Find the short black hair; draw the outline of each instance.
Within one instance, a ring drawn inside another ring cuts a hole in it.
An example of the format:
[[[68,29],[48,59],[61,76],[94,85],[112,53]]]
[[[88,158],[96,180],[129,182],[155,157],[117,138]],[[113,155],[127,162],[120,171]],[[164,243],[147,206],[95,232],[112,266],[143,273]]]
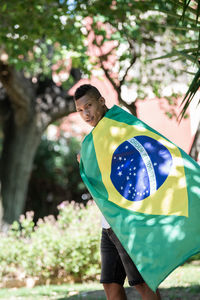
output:
[[[75,92],[74,96],[74,100],[77,100],[83,96],[87,94],[87,95],[91,95],[92,96],[96,99],[100,98],[101,96],[100,92],[99,91],[95,86],[89,84],[86,84],[82,85],[78,88],[77,89]]]

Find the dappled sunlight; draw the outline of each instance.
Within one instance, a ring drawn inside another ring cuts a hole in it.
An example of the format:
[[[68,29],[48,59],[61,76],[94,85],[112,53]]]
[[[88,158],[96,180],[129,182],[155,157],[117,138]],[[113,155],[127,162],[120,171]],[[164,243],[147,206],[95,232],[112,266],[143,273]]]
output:
[[[200,195],[200,187],[198,186],[192,186],[191,188],[192,192],[193,192],[198,195]]]
[[[169,243],[171,243],[175,241],[180,240],[180,241],[184,239],[185,237],[185,235],[183,231],[181,231],[179,225],[177,226],[172,225],[170,226],[166,226],[163,228],[163,232],[164,232]]]
[[[96,184],[95,189],[97,204],[137,267],[144,279],[152,287],[156,286],[155,280],[161,281],[174,269],[192,255],[200,251],[200,230],[199,226],[200,204],[200,168],[186,153],[143,123],[139,126],[140,121],[131,116],[127,115],[127,123],[104,117],[92,133],[92,140],[94,147],[96,161],[102,183],[101,190]],[[106,197],[102,198],[102,191],[106,191]],[[161,279],[157,279],[157,270]],[[120,108],[116,108],[119,113],[121,114]]]
[[[200,185],[200,176],[198,175],[194,175],[193,178],[196,182],[198,184],[199,183]]]
[[[127,131],[126,129],[122,127],[122,128],[117,127],[115,126],[111,126],[110,129],[110,135],[113,137],[117,137],[121,136],[119,137],[124,137],[126,135]]]

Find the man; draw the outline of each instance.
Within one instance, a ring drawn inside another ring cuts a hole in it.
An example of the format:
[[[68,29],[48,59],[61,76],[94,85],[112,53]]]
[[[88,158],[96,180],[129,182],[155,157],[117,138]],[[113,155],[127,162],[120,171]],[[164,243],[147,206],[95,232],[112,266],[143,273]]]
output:
[[[102,267],[101,276],[101,282],[103,285],[108,300],[127,300],[123,286],[126,275],[130,286],[135,286],[136,290],[139,292],[143,300],[154,300],[161,299],[158,289],[155,294],[144,281],[133,262],[123,247],[115,234],[105,219],[104,218],[102,223],[103,227],[102,231],[101,248]],[[76,90],[74,98],[77,112],[79,113],[83,120],[95,128],[99,122],[105,115],[108,109],[105,103],[105,100],[94,86],[87,84],[81,86]]]

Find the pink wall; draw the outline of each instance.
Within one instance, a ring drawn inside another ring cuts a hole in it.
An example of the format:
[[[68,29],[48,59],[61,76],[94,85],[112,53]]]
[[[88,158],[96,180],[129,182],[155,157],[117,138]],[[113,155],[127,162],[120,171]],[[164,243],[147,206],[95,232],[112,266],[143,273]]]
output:
[[[166,116],[165,111],[170,108],[167,104],[167,101],[163,99],[152,99],[150,100],[143,100],[137,101],[137,110],[138,118],[140,119],[159,132],[165,136],[174,143],[188,153],[189,153],[192,143],[194,137],[192,136],[191,132],[190,123],[190,119],[183,119],[180,124],[174,119],[170,119]],[[82,79],[69,91],[72,96],[79,85],[89,83],[97,87],[106,101],[108,108],[112,107],[114,104],[118,104],[117,95],[109,81],[105,77],[101,80],[93,76],[90,81],[87,79]],[[90,132],[91,128],[88,124],[86,124],[81,120],[80,116],[75,113],[70,116],[64,119],[65,120],[61,126],[63,130],[69,130],[79,137],[82,132],[82,135]],[[82,131],[74,131],[76,125]]]
[[[162,134],[181,148],[186,152],[189,153],[192,143],[194,137],[192,137],[190,125],[190,119],[183,119],[179,124],[174,118],[170,119],[165,113],[165,109],[169,107],[164,99],[154,99],[150,100],[142,100],[137,102],[137,108],[138,118],[139,118],[153,128]]]

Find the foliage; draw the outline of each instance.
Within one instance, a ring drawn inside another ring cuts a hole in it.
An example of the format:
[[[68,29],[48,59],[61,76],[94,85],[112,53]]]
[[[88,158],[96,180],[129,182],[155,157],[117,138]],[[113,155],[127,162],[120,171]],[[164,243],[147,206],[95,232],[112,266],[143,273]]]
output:
[[[23,69],[29,74],[37,76],[39,74],[46,75],[51,74],[51,66],[64,58],[66,60],[62,67],[66,69],[70,59],[73,59],[76,63],[81,65],[80,56],[82,52],[81,61],[88,56],[85,54],[86,50],[84,43],[84,36],[81,31],[81,17],[74,15],[70,9],[69,1],[50,0],[46,1],[42,0],[31,2],[27,0],[22,2],[16,0],[11,2],[3,0],[1,3],[0,14],[1,18],[0,31],[0,55],[1,59],[16,67],[16,69]]]
[[[199,87],[198,59],[200,54],[200,23],[198,19],[199,15],[199,1],[195,0],[191,1],[166,1],[162,0],[146,1],[127,1],[119,0],[115,1],[109,0],[105,4],[98,0],[91,0],[89,1],[77,1],[77,4],[83,9],[87,7],[85,11],[85,15],[93,16],[92,28],[97,38],[93,42],[100,47],[105,43],[111,41],[115,41],[115,46],[110,53],[101,50],[100,65],[103,69],[106,75],[115,86],[116,91],[120,89],[122,84],[125,84],[127,89],[131,84],[137,92],[138,98],[143,98],[147,96],[147,91],[152,93],[157,96],[165,96],[163,92],[164,88],[176,82],[180,78],[179,84],[181,88],[179,92],[183,93],[181,82],[191,80],[191,75],[196,75],[185,97],[188,101],[183,112],[184,113],[193,96]],[[106,68],[104,59],[115,52],[117,52],[118,58],[114,65]],[[110,27],[109,34],[105,34],[105,24]],[[134,102],[134,96],[132,92],[132,98],[128,102]],[[86,2],[91,4],[88,8]],[[140,65],[138,68],[138,61],[140,61]],[[179,77],[183,73],[184,76]],[[158,60],[155,64],[155,59]]]
[[[105,71],[105,63],[108,57],[113,53],[117,54],[117,60],[115,64],[106,68],[106,73],[116,89],[120,82],[128,87],[132,83],[137,90],[138,98],[144,98],[149,90],[157,96],[162,96],[163,87],[176,80],[183,70],[188,71],[190,62],[198,64],[200,33],[198,16],[199,10],[198,0],[188,1],[160,1],[156,0],[150,1],[128,1],[118,0],[114,2],[110,0],[103,2],[99,0],[87,0],[67,1],[50,0],[46,3],[42,0],[30,3],[26,0],[22,4],[18,1],[7,2],[3,1],[1,7],[0,41],[2,46],[0,50],[2,57],[8,56],[7,60],[17,68],[24,69],[29,76],[39,76],[50,75],[53,67],[58,74],[62,70],[69,72],[71,66],[75,68],[80,67],[86,76],[90,75],[91,68],[95,68],[97,61],[99,67]],[[113,41],[116,45],[109,54],[103,51],[100,61],[94,57],[90,61],[87,53],[86,38],[92,31],[96,34],[93,43],[100,48],[106,42]],[[185,97],[190,99],[197,89],[197,79],[195,79],[195,88],[191,85],[191,93]],[[149,62],[154,58],[159,56],[166,59],[161,62]],[[132,68],[136,58],[140,58],[140,67]],[[88,16],[92,18],[91,29],[87,20]],[[176,61],[182,59],[182,65]],[[70,75],[68,79],[72,84],[72,79]],[[131,97],[130,102],[134,101],[134,96]],[[194,66],[193,73],[198,70]]]
[[[35,220],[49,214],[57,215],[57,205],[66,200],[71,201],[82,202],[82,195],[87,193],[86,188],[81,179],[79,171],[79,166],[76,157],[80,149],[80,143],[77,139],[72,137],[68,138],[61,137],[57,140],[49,140],[44,134],[38,149],[34,160],[33,169],[30,180],[26,206],[26,210],[33,210],[35,214]]]
[[[194,77],[193,78],[182,102],[184,105],[181,114],[181,118],[186,115],[186,111],[189,105],[200,86],[200,21],[199,23],[200,1],[198,0],[192,0],[187,1],[179,0],[180,1],[170,0],[176,8],[172,11],[171,9],[166,9],[164,12],[176,22],[175,29],[182,31],[185,38],[183,42],[177,43],[171,53],[169,53],[163,58],[169,57],[173,58],[177,58],[188,61],[192,61],[194,71],[196,69],[196,73],[193,73]],[[194,68],[195,63],[197,68]],[[200,98],[198,103],[200,105]]]
[[[88,203],[87,207],[79,206],[74,203],[68,204],[64,201],[59,207],[59,213],[57,221],[52,215],[39,220],[36,226],[34,226],[33,217],[33,212],[27,212],[26,216],[22,215],[19,223],[15,221],[12,225],[7,235],[1,234],[0,245],[0,277],[1,281],[6,278],[26,278],[31,277],[44,282],[48,279],[57,278],[58,281],[75,281],[75,282],[98,277],[100,270],[99,243],[100,235],[100,225],[98,221],[98,214],[96,206],[92,202]]]
[[[52,68],[58,73],[62,70],[69,72],[70,67],[80,67],[86,76],[90,75],[91,68],[95,68],[97,61],[100,69],[104,69],[108,57],[113,53],[117,54],[117,60],[113,66],[109,66],[107,70],[114,78],[110,77],[115,85],[119,81],[127,86],[134,84],[138,94],[138,98],[144,98],[149,88],[157,96],[162,95],[163,88],[173,81],[182,73],[182,69],[187,70],[189,65],[182,66],[170,58],[174,55],[195,58],[190,54],[189,49],[195,53],[196,45],[198,38],[198,19],[194,18],[194,13],[190,6],[188,15],[188,6],[184,13],[183,25],[179,25],[178,15],[181,19],[181,2],[171,1],[131,1],[133,2],[118,0],[114,2],[109,0],[104,3],[98,0],[87,0],[67,1],[51,0],[44,4],[43,0],[32,3],[25,1],[22,6],[17,0],[11,3],[3,2],[1,7],[2,13],[2,20],[0,30],[1,53],[8,53],[8,62],[19,68],[26,70],[26,73],[33,76],[51,74]],[[103,51],[100,63],[93,55],[92,60],[88,58],[86,38],[93,30],[95,34],[94,43],[99,49],[106,42],[113,41],[115,46],[109,54]],[[150,63],[150,59],[163,54],[170,59]],[[140,66],[132,68],[136,58],[140,60]],[[92,19],[91,29],[86,19],[89,15]],[[71,76],[67,80],[72,81]],[[33,21],[30,23],[30,16]]]
[[[171,2],[161,1],[126,1],[118,0],[114,2],[110,0],[103,4],[101,0],[87,1],[93,3],[82,13],[92,17],[91,28],[86,31],[91,39],[91,30],[94,32],[93,45],[99,49],[95,53],[99,53],[96,58],[92,57],[95,70],[103,69],[104,73],[114,87],[117,92],[120,92],[122,99],[129,104],[133,103],[135,99],[142,99],[148,97],[164,97],[182,93],[182,86],[183,82],[187,83],[189,77],[184,71],[188,69],[188,65],[183,61],[174,61],[169,57],[164,60],[155,60],[153,58],[166,54],[174,49],[180,43],[185,43],[186,39],[185,34],[181,30],[176,28],[173,18],[164,12],[168,10],[173,12],[177,6]],[[77,1],[81,8],[84,8],[84,1]],[[175,83],[179,84],[180,88],[175,87]],[[187,39],[191,40],[188,33]],[[115,54],[116,59],[112,58]]]

